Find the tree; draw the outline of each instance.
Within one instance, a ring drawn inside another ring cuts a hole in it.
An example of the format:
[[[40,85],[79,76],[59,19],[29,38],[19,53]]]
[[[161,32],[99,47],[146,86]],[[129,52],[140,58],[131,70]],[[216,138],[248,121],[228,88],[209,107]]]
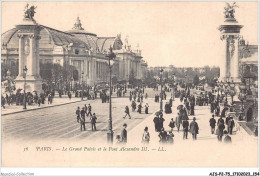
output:
[[[200,80],[199,79],[198,75],[196,74],[193,79],[193,83],[194,85],[198,85]]]
[[[129,76],[129,84],[134,85],[136,80],[134,70],[132,69]]]

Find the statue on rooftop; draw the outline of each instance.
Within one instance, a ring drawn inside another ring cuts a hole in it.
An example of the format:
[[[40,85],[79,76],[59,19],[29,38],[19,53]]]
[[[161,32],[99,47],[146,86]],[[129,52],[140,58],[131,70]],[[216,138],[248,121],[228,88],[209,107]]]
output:
[[[29,9],[29,4],[27,3],[25,7],[24,13],[24,17],[28,19],[33,19],[35,12],[36,14],[35,9],[38,7],[36,6],[31,6]]]
[[[236,2],[232,2],[234,3],[231,5],[228,3],[226,3],[226,7],[224,7],[224,9],[225,11],[224,10],[225,18],[234,18],[235,8],[235,7],[239,7],[236,5]]]

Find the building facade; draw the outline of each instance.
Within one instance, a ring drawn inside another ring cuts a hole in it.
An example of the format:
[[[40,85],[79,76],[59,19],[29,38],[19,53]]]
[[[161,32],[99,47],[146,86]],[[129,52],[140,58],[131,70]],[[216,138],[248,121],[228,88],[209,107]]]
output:
[[[128,80],[131,70],[135,73],[136,78],[143,79],[145,73],[147,68],[147,65],[142,58],[140,50],[132,51],[130,45],[124,45],[121,39],[121,35],[119,34],[115,37],[98,37],[96,34],[88,32],[83,28],[79,18],[79,16],[71,31],[62,31],[38,24],[35,24],[40,28],[39,37],[39,63],[54,63],[59,64],[62,66],[67,65],[71,65],[76,68],[79,80],[74,82],[80,82],[81,78],[87,84],[92,86],[102,82],[109,82],[108,72],[109,74],[108,60],[107,56],[110,46],[113,48],[113,51],[116,55],[115,62],[112,69],[113,77],[117,77],[117,80]],[[2,39],[1,62],[6,62],[10,64],[19,63],[19,38],[18,34],[20,29],[16,27],[2,34]]]

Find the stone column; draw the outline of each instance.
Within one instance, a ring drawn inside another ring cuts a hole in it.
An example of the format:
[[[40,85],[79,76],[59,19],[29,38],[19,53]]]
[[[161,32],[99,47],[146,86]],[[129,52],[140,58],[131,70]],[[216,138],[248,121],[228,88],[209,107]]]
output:
[[[24,35],[20,34],[18,35],[19,39],[19,72],[18,76],[22,77],[23,75],[24,60],[23,56],[24,44]]]
[[[40,36],[36,36],[36,42],[35,40],[36,46],[36,50],[39,50],[35,52],[37,53],[35,54],[36,58],[36,77],[39,78],[40,78],[40,63],[39,48],[39,40],[42,38]]]
[[[238,41],[238,37],[235,37],[234,42],[235,42],[234,44],[234,48],[233,63],[233,79],[237,81],[239,81],[239,76],[240,78],[239,73],[239,58],[238,51],[239,53],[238,48],[239,46]]]
[[[89,82],[91,86],[93,83],[93,62],[92,57],[90,61],[89,59]]]

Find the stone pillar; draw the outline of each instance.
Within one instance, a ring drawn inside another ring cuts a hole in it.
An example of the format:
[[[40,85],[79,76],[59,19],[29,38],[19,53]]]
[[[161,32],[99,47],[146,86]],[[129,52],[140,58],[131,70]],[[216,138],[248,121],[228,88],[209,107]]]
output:
[[[243,26],[244,25],[239,25],[236,19],[232,16],[227,16],[224,22],[224,24],[219,26],[219,30],[221,33],[221,37],[222,41],[224,38],[226,48],[224,52],[225,52],[225,59],[224,57],[225,62],[222,62],[220,73],[221,78],[220,79],[224,77],[225,78],[230,77],[231,80],[232,78],[234,82],[240,82],[239,73],[239,65],[238,46],[238,42],[240,31],[240,30]],[[225,65],[225,67],[223,63],[227,64]]]
[[[19,72],[18,76],[20,77],[23,77],[24,59],[23,57],[24,43],[24,35],[20,34],[18,35],[19,39],[19,70],[18,74]]]
[[[233,75],[232,79],[235,81],[239,81],[240,80],[239,77],[240,77],[239,74],[239,54],[238,56],[239,50],[238,52],[239,46],[239,41],[238,43],[239,37],[236,37],[234,40],[234,48],[233,63]]]
[[[24,18],[22,23],[16,26],[18,30],[19,44],[19,73],[16,79],[16,89],[24,89],[24,81],[23,75],[24,71],[23,70],[25,66],[27,67],[26,82],[26,92],[31,92],[36,91],[39,93],[43,92],[42,91],[42,81],[40,77],[39,60],[39,38],[40,40],[39,34],[42,27],[37,25],[37,23],[33,20],[28,18]]]
[[[92,57],[90,61],[89,59],[89,84],[92,85],[93,85],[93,62]]]

